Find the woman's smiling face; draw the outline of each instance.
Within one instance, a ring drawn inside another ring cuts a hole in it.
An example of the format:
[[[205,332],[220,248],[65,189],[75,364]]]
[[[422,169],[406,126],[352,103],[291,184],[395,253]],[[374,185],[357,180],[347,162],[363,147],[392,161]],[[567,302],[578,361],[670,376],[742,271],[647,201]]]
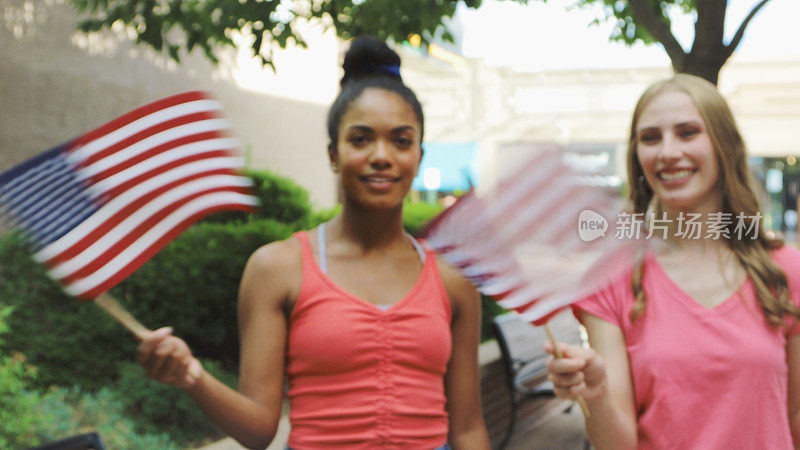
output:
[[[718,157],[701,114],[689,95],[684,92],[672,89],[659,93],[642,111],[636,124],[636,154],[647,182],[661,202],[666,211],[690,213],[709,213],[721,210],[721,195],[718,182],[720,171]]]
[[[410,189],[413,179],[416,175],[422,157],[421,142],[421,128],[417,115],[405,99],[396,93],[378,88],[368,88],[349,105],[339,124],[339,137],[336,147],[330,154],[332,165],[340,175],[346,198],[361,205],[381,209],[399,207]]]

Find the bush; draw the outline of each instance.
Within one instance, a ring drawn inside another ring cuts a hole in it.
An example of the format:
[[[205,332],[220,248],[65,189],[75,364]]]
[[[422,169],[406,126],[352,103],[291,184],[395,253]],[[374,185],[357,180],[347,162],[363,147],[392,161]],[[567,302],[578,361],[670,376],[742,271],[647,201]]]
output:
[[[39,368],[39,376],[30,383],[40,388],[53,384],[76,383],[92,389],[101,387],[109,377],[113,377],[116,372],[116,362],[123,354],[128,358],[136,344],[128,333],[95,306],[82,303],[64,294],[60,287],[47,276],[41,266],[31,259],[29,248],[17,234],[7,234],[0,238],[0,303],[14,306],[14,313],[7,320],[10,331],[5,337],[5,342],[0,342],[0,351],[6,352],[17,351],[25,355],[29,363]]]
[[[113,389],[124,402],[124,411],[127,416],[135,419],[138,431],[147,434],[167,434],[183,447],[197,442],[198,438],[222,437],[222,433],[213,426],[205,417],[199,407],[182,391],[146,378],[144,371],[138,364],[132,362],[122,363],[120,379]],[[224,370],[218,362],[203,359],[202,364],[207,371],[228,386],[236,388],[236,376]]]
[[[426,224],[444,210],[444,207],[438,204],[431,204],[419,201],[420,202],[406,202],[403,211],[403,221],[406,231],[415,236],[420,234]]]
[[[241,275],[248,258],[257,248],[270,242],[287,238],[295,231],[292,226],[270,220],[260,220],[246,223],[232,224],[199,224],[187,230],[113,290],[113,294],[137,317],[147,326],[154,328],[168,325],[173,327],[175,335],[184,338],[198,356],[221,360],[230,371],[238,364],[238,335],[236,302]]]
[[[292,226],[268,220],[239,224],[199,223],[182,234],[111,292],[145,326],[156,328],[165,325],[172,325],[176,334],[186,339],[199,356],[222,359],[229,368],[235,367],[238,356],[236,313],[235,305],[241,272],[249,255],[260,246],[275,240],[287,238],[293,231]],[[11,332],[0,350],[15,350],[24,354],[32,364],[40,369],[40,375],[35,382],[40,389],[52,384],[74,384],[88,390],[97,390],[116,378],[118,362],[131,359],[137,343],[127,331],[95,306],[81,303],[65,295],[57,285],[46,276],[42,268],[30,259],[30,252],[16,234],[0,237],[0,302],[15,305],[17,311],[8,321]]]
[[[280,176],[268,171],[259,171],[249,169],[244,172],[253,180],[254,185],[253,194],[259,199],[260,205],[254,214],[235,211],[217,213],[207,217],[202,221],[219,223],[236,222],[242,222],[261,219],[269,219],[292,225],[299,229],[308,228],[311,222],[312,210],[308,192],[288,178]]]
[[[29,383],[36,378],[37,370],[25,361],[21,354],[16,353],[11,356],[0,356],[0,448],[25,448],[87,432],[97,431],[110,449],[141,449],[145,448],[178,449],[165,434],[140,434],[135,431],[134,422],[122,415],[122,403],[117,395],[106,389],[93,395],[81,393],[79,389],[54,389],[44,393],[31,389]],[[9,330],[5,322],[13,308],[5,307],[0,310],[0,340]]]
[[[39,414],[49,419],[41,422],[36,431],[38,442],[58,440],[83,433],[96,432],[101,438],[106,447],[110,449],[131,450],[145,449],[176,450],[182,448],[165,433],[143,433],[138,431],[136,422],[124,414],[124,399],[110,389],[104,388],[94,393],[83,392],[79,388],[50,390],[38,406]]]
[[[17,353],[12,356],[0,355],[0,448],[21,448],[39,443],[35,432],[42,418],[36,413],[36,406],[42,401],[39,393],[28,388],[28,382],[34,378],[36,373],[35,369],[24,361],[24,357]],[[0,310],[0,340],[8,330],[6,319],[12,311],[12,307],[5,307]]]

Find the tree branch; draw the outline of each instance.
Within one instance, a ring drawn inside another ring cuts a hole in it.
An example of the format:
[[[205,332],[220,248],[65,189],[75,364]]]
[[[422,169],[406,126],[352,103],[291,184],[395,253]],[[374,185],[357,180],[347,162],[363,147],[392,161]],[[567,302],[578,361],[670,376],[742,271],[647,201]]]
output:
[[[762,0],[757,4],[753,8],[740,25],[734,36],[729,44],[725,46],[726,52],[727,54],[725,59],[731,55],[737,47],[741,40],[747,27],[756,14],[771,0]]]
[[[655,15],[648,5],[646,0],[627,0],[636,17],[647,29],[664,47],[674,66],[684,58],[686,54],[683,49],[666,24]]]

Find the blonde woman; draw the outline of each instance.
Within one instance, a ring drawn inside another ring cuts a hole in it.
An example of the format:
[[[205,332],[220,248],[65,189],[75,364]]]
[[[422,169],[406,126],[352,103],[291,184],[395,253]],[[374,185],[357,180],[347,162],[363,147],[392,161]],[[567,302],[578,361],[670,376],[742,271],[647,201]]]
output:
[[[796,325],[800,314],[800,253],[763,232],[758,202],[747,165],[745,147],[728,105],[711,83],[693,76],[679,75],[648,87],[633,113],[627,159],[631,201],[637,214],[650,213],[664,229],[650,236],[648,249],[624,277],[577,304],[574,311],[587,328],[591,349],[560,344],[566,357],[548,361],[550,377],[560,398],[584,397],[588,405],[587,431],[596,449],[792,449],[800,439],[800,327]]]

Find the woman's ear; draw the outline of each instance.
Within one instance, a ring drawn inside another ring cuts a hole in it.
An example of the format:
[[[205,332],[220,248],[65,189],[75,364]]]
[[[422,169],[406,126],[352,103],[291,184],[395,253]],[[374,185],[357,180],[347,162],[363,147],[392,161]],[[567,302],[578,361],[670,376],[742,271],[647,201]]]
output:
[[[331,169],[334,173],[338,173],[338,154],[335,143],[329,143],[327,148],[330,164]]]

